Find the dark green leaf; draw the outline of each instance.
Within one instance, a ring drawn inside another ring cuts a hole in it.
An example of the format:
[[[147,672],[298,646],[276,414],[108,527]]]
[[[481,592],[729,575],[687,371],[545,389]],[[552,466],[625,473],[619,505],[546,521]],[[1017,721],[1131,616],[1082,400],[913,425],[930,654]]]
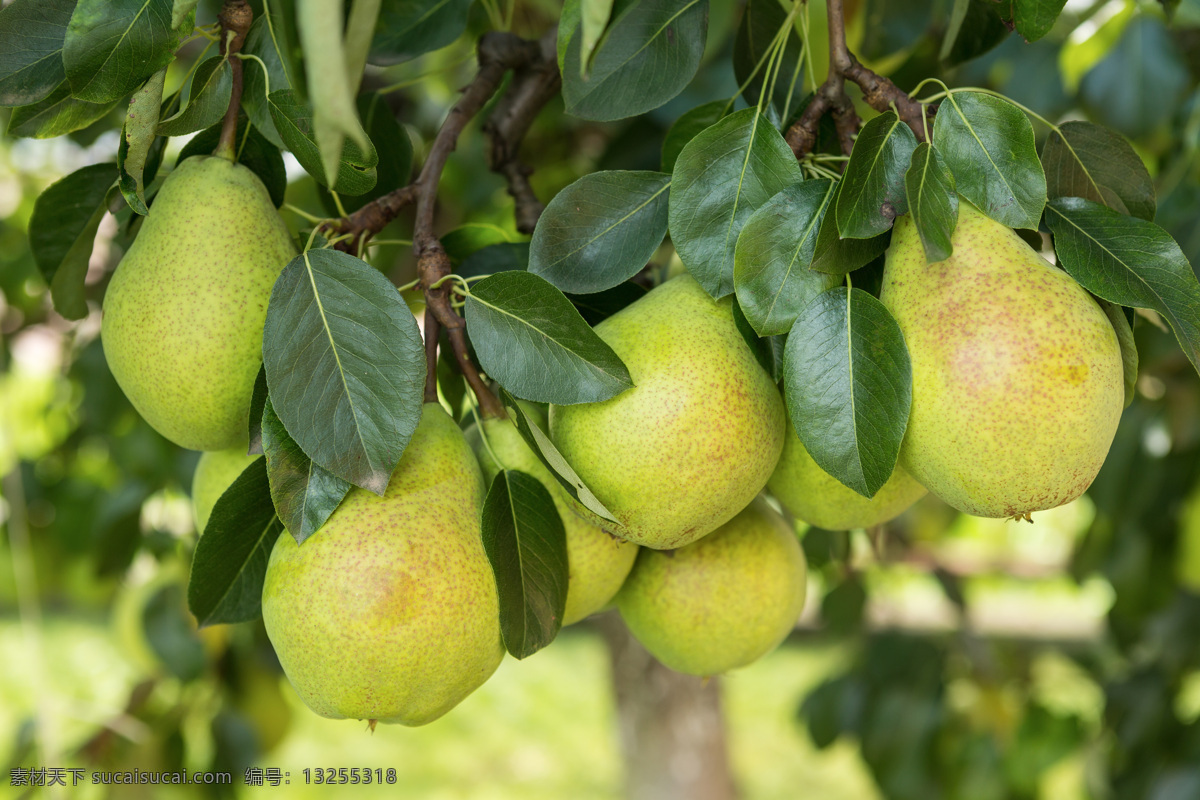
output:
[[[442,245],[453,264],[458,265],[471,255],[491,245],[505,243],[515,243],[515,235],[510,231],[492,223],[466,223],[449,231],[440,237]]]
[[[607,399],[633,386],[626,367],[612,350],[587,324],[568,299],[555,287],[540,277],[524,271],[511,271],[494,275],[474,284],[466,302],[465,314],[467,327],[483,370],[516,396],[528,400],[561,404],[597,402]]]
[[[1057,198],[1048,205],[1047,222],[1054,236],[1056,253],[1063,269],[1093,294],[1118,305],[1154,309],[1170,323],[1184,352],[1195,367],[1200,370],[1200,284],[1179,246],[1165,230],[1151,222],[1120,214],[1103,205],[1079,198]]]
[[[62,58],[63,43],[76,0],[16,0],[0,11],[0,106],[20,106],[34,104],[44,99],[66,79]]]
[[[589,325],[595,325],[644,296],[647,290],[638,284],[628,281],[605,291],[583,295],[566,295]]]
[[[232,72],[228,59],[213,57],[201,63],[196,69],[189,87],[186,105],[175,115],[158,123],[158,134],[166,136],[178,136],[195,132],[221,122],[229,106],[232,87]]]
[[[677,160],[684,147],[699,133],[717,123],[731,106],[727,101],[718,100],[703,104],[686,112],[673,123],[665,135],[662,147],[662,172],[672,173]]]
[[[140,523],[142,506],[150,492],[148,487],[139,481],[130,481],[115,491],[106,493],[100,503],[94,522],[92,538],[94,542],[95,572],[97,576],[121,576],[129,568],[143,540]]]
[[[797,160],[780,133],[752,107],[727,116],[695,137],[684,148],[675,164],[669,200],[669,225],[673,243],[689,272],[715,299],[734,292],[733,272],[736,242],[743,226],[753,213],[778,192],[803,179]]]
[[[265,459],[261,458],[251,463],[216,502],[203,535],[199,538],[193,557],[188,589],[188,606],[201,627],[214,624],[251,621],[260,615],[263,584],[271,550],[283,527],[271,502]]]
[[[64,82],[47,97],[35,104],[14,109],[9,118],[7,134],[14,137],[53,138],[85,128],[103,117],[116,105],[115,101],[97,104],[76,99],[70,96],[70,87]]]
[[[106,197],[117,178],[117,167],[110,162],[85,167],[69,175],[47,188],[36,200],[29,225],[30,247],[35,261],[51,291],[55,309],[67,319],[81,319],[88,314],[84,291],[84,282],[98,225],[107,209]]]
[[[777,383],[782,377],[782,361],[783,345],[786,340],[786,336],[774,336],[760,337],[756,332],[741,308],[736,296],[732,304],[732,309],[735,325],[762,368]]]
[[[287,186],[286,168],[281,153],[253,127],[246,134],[247,119],[243,115],[239,120],[236,138],[238,145],[237,156],[239,162],[254,172],[263,183],[276,207],[282,206]],[[223,123],[219,123],[195,135],[182,149],[176,163],[195,155],[211,155],[217,148]]]
[[[789,20],[779,0],[748,0],[734,42],[732,61],[735,78],[739,86],[745,86],[743,96],[749,105],[757,104],[767,78],[768,56],[777,34],[785,25],[789,28],[782,60],[770,100],[782,115],[785,105],[792,111],[796,110],[803,95],[801,69],[803,49],[793,21]],[[757,65],[759,71],[751,78]]]
[[[292,90],[272,90],[269,101],[269,109],[274,125],[282,140],[307,172],[320,184],[327,185],[321,154],[317,146],[314,133],[312,112],[308,105],[298,100]],[[361,195],[371,190],[377,182],[376,166],[378,162],[378,156],[374,146],[365,154],[352,139],[346,141],[342,150],[336,182],[331,188],[338,192],[350,195]]]
[[[552,497],[539,480],[523,472],[503,470],[493,480],[482,509],[482,539],[495,577],[499,598],[501,631],[506,650],[521,660],[552,642],[561,627],[568,585],[568,568],[565,531]]]
[[[565,188],[548,204],[539,220],[530,244],[529,271],[549,281],[562,290],[582,294],[601,291],[620,284],[643,269],[662,241],[667,229],[667,200],[672,176],[659,172],[605,171],[586,175]]]
[[[886,232],[869,239],[841,239],[838,232],[836,214],[827,212],[821,221],[812,258],[811,269],[821,272],[839,276],[857,270],[871,262],[886,250],[890,239],[890,233]],[[839,181],[834,187],[835,195],[839,193],[843,182]],[[836,208],[836,196],[830,201],[829,208]]]
[[[173,0],[79,0],[68,25],[61,56],[73,98],[94,103],[108,103],[117,101],[135,89],[149,76],[172,61],[177,47],[193,27],[190,15],[178,29],[171,28]]]
[[[788,338],[784,360],[784,384],[789,416],[806,449],[819,466],[846,486],[867,497],[874,496],[893,473],[908,419],[911,400],[911,365],[901,329],[883,305],[862,290],[839,287],[820,294],[801,314]]]
[[[379,160],[376,168],[377,180],[375,186],[365,194],[354,196],[342,195],[343,206],[348,213],[352,213],[373,200],[409,183],[412,172],[413,149],[408,133],[401,127],[384,96],[371,92],[358,96],[357,105],[363,125],[379,155]],[[324,200],[326,189],[319,187]],[[330,212],[336,214],[336,206]]]
[[[470,0],[383,0],[375,36],[371,47],[370,60],[372,64],[387,65],[398,63],[449,45],[465,31]]]
[[[1135,398],[1139,364],[1139,357],[1132,328],[1123,307],[1099,298],[1098,303],[1112,324],[1116,333],[1122,356],[1123,374],[1125,389],[1125,398],[1124,407],[1128,408]]]
[[[379,272],[359,259],[334,250],[309,250],[287,265],[273,288],[265,323],[263,353],[271,402],[290,435],[313,461],[345,480],[382,496],[420,418],[426,370],[424,348],[414,317],[393,285]]]
[[[759,336],[779,335],[789,332],[797,316],[815,296],[841,282],[840,277],[809,270],[820,225],[834,194],[834,183],[829,180],[813,180],[794,184],[780,192],[755,212],[743,227],[736,246],[734,280],[739,306]]]
[[[1154,183],[1141,159],[1124,137],[1104,127],[1085,121],[1070,121],[1050,133],[1044,146],[1041,160],[1046,174],[1048,196],[1052,199],[1058,197],[1079,197],[1106,205],[1119,212],[1153,221],[1157,209]]]
[[[173,0],[171,23],[172,28],[177,28],[182,25],[187,18],[196,8],[200,0]]]
[[[255,383],[250,406],[248,426],[249,441],[248,454],[264,454],[263,441],[263,415],[268,399],[268,391],[266,379],[265,367],[260,367]]]
[[[262,447],[265,453],[271,497],[280,519],[299,545],[324,524],[350,490],[351,485],[313,462],[288,434],[268,398],[263,409],[261,428]]]
[[[958,202],[954,179],[937,150],[926,142],[921,142],[913,152],[910,166],[904,177],[910,210],[928,262],[937,262],[949,258],[953,251],[951,237],[957,222]]]
[[[901,122],[894,112],[888,111],[868,121],[859,134],[838,193],[836,212],[839,233],[842,238],[866,239],[888,231],[896,217],[908,211],[904,177],[917,144],[916,137],[905,123]]]
[[[154,654],[173,676],[185,682],[197,679],[203,674],[208,661],[203,641],[197,634],[188,618],[181,585],[171,583],[161,588],[150,597],[142,611],[141,620],[147,643]]]
[[[1065,4],[1066,0],[1011,0],[1011,17],[1018,33],[1028,42],[1036,41],[1049,33]]]
[[[165,68],[153,75],[134,95],[130,103],[122,131],[122,138],[118,151],[119,184],[123,195],[131,209],[137,214],[144,215],[148,213],[144,195],[146,166],[155,142],[166,72]],[[156,157],[161,161],[161,147]]]
[[[979,56],[998,45],[1009,35],[1010,31],[997,12],[998,8],[995,0],[955,0],[951,17],[939,57],[949,65],[956,65]]]
[[[271,17],[260,15],[253,22],[242,47],[243,54],[258,56],[262,63],[249,58],[243,61],[244,86],[242,104],[255,127],[276,147],[284,149],[286,145],[275,128],[270,111],[268,96],[270,92],[294,88],[289,71],[290,61],[283,56],[286,46],[278,28],[283,20],[273,13]]]
[[[1046,202],[1046,179],[1036,153],[1033,128],[1024,112],[1006,100],[979,92],[957,91],[949,95],[939,108],[933,133],[933,142],[955,178],[957,192],[991,218],[1013,228],[1036,229]]]
[[[462,261],[454,272],[463,277],[476,277],[494,274],[499,272],[528,269],[530,255],[530,244],[526,242],[505,242],[486,246],[472,253]]]
[[[568,113],[585,119],[612,120],[631,117],[661,106],[684,89],[698,70],[706,41],[709,0],[633,0],[622,5],[593,53],[591,67],[586,76],[568,66],[563,69],[563,95]],[[572,35],[567,47],[564,64],[581,64],[582,35]]]

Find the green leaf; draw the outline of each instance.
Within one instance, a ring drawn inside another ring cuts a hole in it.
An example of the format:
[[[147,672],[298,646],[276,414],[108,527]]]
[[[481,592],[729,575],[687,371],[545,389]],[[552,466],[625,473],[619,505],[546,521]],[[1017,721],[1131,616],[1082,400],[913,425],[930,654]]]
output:
[[[816,271],[840,276],[856,270],[870,263],[887,249],[890,239],[890,231],[868,239],[842,239],[838,233],[836,213],[826,213],[821,221],[810,268]],[[838,181],[834,188],[835,194],[840,194],[843,181]],[[829,208],[836,208],[837,200],[836,196],[830,202]]]
[[[787,336],[772,336],[760,337],[746,317],[736,297],[732,304],[732,309],[735,325],[762,368],[777,383],[782,377],[782,362],[783,348]]]
[[[730,104],[725,101],[717,100],[696,107],[686,112],[673,123],[665,135],[662,147],[662,172],[672,173],[677,160],[685,145],[701,132],[715,124],[723,117]]]
[[[563,70],[563,93],[567,113],[586,119],[609,121],[638,115],[662,105],[682,91],[696,74],[706,43],[709,0],[632,0],[622,5],[593,54],[590,68],[586,78],[570,67]],[[581,64],[583,35],[572,35],[568,44],[564,64]]]
[[[521,660],[551,643],[561,627],[568,586],[568,568],[565,530],[551,495],[539,480],[523,472],[502,470],[493,480],[482,509],[482,539],[496,582],[499,599],[501,631],[506,650]]]
[[[836,214],[839,233],[842,238],[868,239],[891,229],[896,217],[908,211],[904,177],[917,144],[916,137],[894,112],[888,111],[868,121],[858,135],[837,197]]]
[[[793,22],[788,20],[787,15],[779,0],[748,0],[734,40],[732,63],[735,78],[739,86],[745,86],[743,97],[749,105],[757,104],[767,76],[768,55],[779,30],[786,25],[788,29],[783,56],[770,100],[781,114],[787,105],[792,113],[797,110],[803,95],[802,64],[803,48]],[[761,62],[758,72],[750,77]]]
[[[203,535],[199,539],[193,556],[188,589],[188,606],[202,628],[213,624],[246,622],[260,617],[263,584],[271,550],[283,527],[271,502],[265,459],[260,458],[251,463],[216,502]]]
[[[267,398],[261,419],[261,437],[266,459],[271,498],[278,514],[285,527],[299,545],[322,527],[350,490],[351,485],[313,462],[288,434]]]
[[[248,432],[249,438],[248,455],[264,454],[263,441],[263,417],[268,398],[268,391],[266,379],[265,367],[260,367],[253,390],[248,420]]]
[[[1132,328],[1123,307],[1098,298],[1098,303],[1112,324],[1121,350],[1125,391],[1124,407],[1128,408],[1135,398],[1139,364],[1139,357]]]
[[[173,581],[154,592],[141,610],[141,621],[146,641],[150,649],[171,675],[183,682],[195,680],[203,675],[208,663],[208,655],[203,641],[197,633],[185,608],[182,587]]]
[[[733,275],[735,247],[742,227],[755,211],[781,190],[804,179],[797,160],[780,133],[752,107],[727,116],[695,137],[684,148],[675,164],[669,200],[669,226],[673,243],[690,274],[716,299],[734,291]]]
[[[839,287],[820,294],[801,314],[788,338],[784,359],[784,384],[789,416],[805,448],[822,469],[865,497],[872,497],[890,477],[895,466],[908,419],[911,400],[911,364],[900,327],[881,303],[863,290]]]
[[[1049,33],[1065,5],[1066,0],[1011,0],[1011,17],[1018,33],[1028,42],[1036,41]]]
[[[467,298],[465,312],[467,327],[482,369],[514,395],[527,400],[564,404],[595,402],[605,400],[633,386],[627,369],[612,349],[590,328],[567,298],[547,281],[528,272],[512,271],[494,275],[474,284]]]
[[[134,90],[148,77],[172,61],[177,47],[192,28],[190,15],[179,28],[171,27],[173,0],[79,0],[68,25],[62,55],[66,75],[73,98],[94,103],[115,102]]]
[[[238,161],[256,174],[263,183],[276,207],[283,205],[287,184],[286,170],[282,154],[258,130],[252,127],[246,132],[249,121],[245,116],[240,116],[236,136],[238,144]],[[223,122],[218,122],[213,126],[195,135],[182,149],[175,164],[194,155],[210,155],[217,149]]]
[[[1121,214],[1098,203],[1078,198],[1056,198],[1049,203],[1046,219],[1053,234],[1058,261],[1065,271],[1089,291],[1105,300],[1119,305],[1154,309],[1170,323],[1185,354],[1195,367],[1200,371],[1200,283],[1179,246],[1165,230],[1151,222]]]
[[[413,148],[408,133],[400,126],[386,100],[379,94],[373,92],[359,95],[357,106],[365,127],[379,156],[379,161],[376,167],[377,180],[373,188],[361,195],[341,195],[342,206],[348,213],[352,213],[372,201],[410,182],[412,171]],[[322,202],[329,214],[336,217],[341,215],[326,187],[317,186]]]
[[[171,23],[171,28],[179,28],[198,5],[199,0],[173,0]]]
[[[1104,127],[1085,121],[1072,121],[1063,124],[1058,131],[1051,131],[1044,146],[1041,159],[1046,174],[1048,195],[1051,199],[1059,197],[1079,197],[1106,205],[1119,212],[1153,221],[1157,209],[1154,184],[1142,160],[1124,137]]]
[[[834,195],[834,183],[829,180],[813,180],[795,184],[781,191],[752,215],[741,231],[735,253],[734,279],[739,307],[760,337],[783,334],[790,330],[797,316],[815,296],[841,282],[839,277],[812,271],[809,267],[815,247],[818,229]]]
[[[379,17],[382,0],[353,0],[347,16],[344,43],[346,65],[345,69],[351,95],[358,94],[372,41]]]
[[[671,185],[671,175],[646,171],[603,171],[586,175],[564,189],[548,204],[539,220],[530,244],[529,271],[547,280],[564,291],[584,294],[604,290],[620,284],[643,269],[662,241],[667,229],[667,191]]]
[[[644,296],[648,290],[638,284],[628,281],[601,292],[580,295],[566,294],[568,298],[580,313],[588,324],[594,326]]]
[[[268,96],[271,92],[294,88],[289,75],[288,62],[282,54],[286,46],[279,29],[283,21],[276,15],[260,15],[253,22],[242,47],[242,53],[257,56],[263,63],[250,58],[243,61],[244,89],[242,99],[242,105],[256,128],[275,146],[284,150],[286,146],[276,129],[272,118]]]
[[[979,92],[956,91],[947,96],[939,108],[933,132],[933,142],[955,178],[957,192],[991,218],[1009,227],[1036,230],[1046,201],[1046,179],[1036,153],[1033,128],[1024,112],[1006,100]]]
[[[10,116],[7,130],[8,136],[44,139],[53,138],[85,128],[105,116],[117,104],[113,102],[95,104],[70,97],[70,87],[64,82],[47,97],[35,104],[14,109]]]
[[[393,285],[379,272],[359,259],[334,250],[310,250],[297,257],[283,271],[272,290],[262,343],[270,400],[288,432],[313,461],[343,479],[381,496],[420,418],[426,369],[424,346],[413,315]]]
[[[107,196],[117,177],[117,167],[109,162],[81,168],[48,187],[35,201],[29,224],[30,250],[50,290],[55,310],[68,319],[81,319],[87,315],[84,281],[97,229],[107,209]]]
[[[587,75],[589,61],[600,38],[609,21],[613,7],[613,0],[581,0],[579,7],[580,18],[581,48],[579,67],[582,75]]]
[[[1009,36],[1010,30],[999,15],[996,0],[955,0],[951,17],[942,45],[939,57],[948,66],[956,65],[980,56],[998,45]]]
[[[145,176],[147,163],[156,137],[155,133],[159,118],[166,72],[165,68],[156,73],[133,95],[122,131],[122,140],[118,152],[119,185],[128,205],[136,213],[144,216],[149,212],[145,201]],[[161,160],[161,151],[157,156]]]
[[[190,84],[186,105],[173,116],[160,122],[157,129],[161,136],[178,136],[192,133],[211,126],[222,120],[229,106],[232,87],[232,69],[227,59],[220,57],[212,57],[201,63],[196,69]]]
[[[314,123],[311,109],[297,98],[292,90],[271,91],[269,109],[276,129],[286,146],[310,175],[322,185],[329,186],[313,130]],[[351,139],[342,150],[335,181],[331,188],[338,192],[350,195],[361,195],[371,190],[377,182],[378,155],[373,145],[368,142],[369,149],[364,151]]]
[[[66,80],[62,57],[62,51],[68,24],[75,6],[75,0],[17,0],[0,10],[0,106],[22,106],[34,104],[44,99]]]
[[[409,60],[427,52],[439,49],[452,43],[465,32],[471,0],[384,0],[370,54],[370,63],[380,65],[390,65]]]
[[[564,0],[559,18],[556,40],[556,58],[560,73],[564,71],[566,53],[571,41],[581,28],[581,0]]]
[[[958,202],[954,179],[937,150],[926,142],[921,142],[913,152],[910,166],[905,175],[905,183],[910,210],[928,262],[938,262],[950,257],[953,251],[951,237],[957,222]]]
[[[622,527],[615,517],[589,489],[553,444],[549,437],[533,422],[513,396],[501,386],[500,398],[514,421],[520,434],[532,451],[571,497],[586,508],[607,521],[606,528],[619,536]]]
[[[530,256],[530,244],[526,242],[503,242],[483,247],[464,258],[454,272],[464,278],[479,277],[512,270],[527,270]]]
[[[495,244],[516,242],[516,237],[511,231],[493,223],[466,223],[449,231],[440,237],[442,245],[453,264],[458,265],[473,254]]]

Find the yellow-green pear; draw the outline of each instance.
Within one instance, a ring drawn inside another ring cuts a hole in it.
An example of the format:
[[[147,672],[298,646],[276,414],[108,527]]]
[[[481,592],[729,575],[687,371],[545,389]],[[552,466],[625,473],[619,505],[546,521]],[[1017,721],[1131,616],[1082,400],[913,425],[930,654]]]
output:
[[[182,447],[198,450],[223,450],[246,442],[250,400],[261,361],[263,328],[270,294],[276,278],[298,251],[261,181],[250,169],[218,156],[186,158],[165,180],[132,247],[122,259],[105,294],[102,327],[103,348],[112,374],[138,412],[162,435]]]
[[[484,488],[478,464],[458,426],[437,403],[426,403],[419,424],[382,498],[359,488],[352,489],[323,527],[299,546],[287,531],[277,538],[266,573],[262,602],[265,627],[287,677],[308,707],[323,717],[364,719],[418,726],[444,715],[490,677],[503,658],[497,590],[481,537],[480,519]]]
[[[759,496],[735,517],[699,541],[674,551],[642,550],[632,572],[616,599],[622,618],[638,641],[663,664],[677,671],[706,677],[749,664],[776,648],[791,631],[805,603],[807,563],[796,534],[780,514]]]
[[[783,452],[768,485],[771,494],[795,517],[809,524],[831,530],[846,530],[870,527],[893,519],[928,492],[915,480],[898,463],[889,479],[871,499],[847,487],[820,467],[804,447],[789,419]]]
[[[780,394],[735,327],[730,296],[715,302],[689,274],[670,280],[596,326],[596,332],[626,364],[635,386],[601,403],[550,407],[549,420],[551,439],[583,481],[624,527],[616,533],[635,543],[657,549],[677,548],[695,541],[733,517],[758,494],[773,471],[783,446],[785,412]],[[573,504],[578,514],[590,515],[581,505]]]
[[[549,491],[565,528],[569,571],[568,591],[562,625],[570,625],[603,609],[614,597],[629,573],[637,556],[638,547],[632,543],[617,539],[572,511],[570,498],[526,443],[512,422],[499,419],[484,419],[481,424],[487,439],[485,444],[477,427],[473,426],[465,433],[479,459],[485,478],[489,482],[503,469],[522,471],[538,479]]]
[[[226,450],[205,452],[200,456],[193,475],[191,493],[194,519],[198,533],[203,533],[216,502],[244,470],[260,456],[247,454],[247,447],[239,446]]]
[[[929,265],[910,215],[897,219],[886,262],[880,299],[899,323],[911,358],[913,379],[910,417],[899,461],[928,490],[961,511],[985,517],[1020,517],[1067,503],[1083,493],[1099,471],[1113,439],[1123,408],[1124,389],[1122,359],[1113,325],[1090,295],[1064,272],[1049,264],[1013,231],[989,218],[961,200],[951,258]]]

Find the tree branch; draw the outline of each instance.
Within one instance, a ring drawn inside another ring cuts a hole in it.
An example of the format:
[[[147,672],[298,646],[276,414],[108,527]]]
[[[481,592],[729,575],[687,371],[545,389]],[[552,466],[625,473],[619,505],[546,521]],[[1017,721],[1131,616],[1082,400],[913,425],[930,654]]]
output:
[[[243,67],[242,60],[234,56],[240,51],[253,20],[253,12],[246,0],[226,0],[218,16],[221,28],[221,54],[227,58],[231,71],[231,97],[224,119],[216,153],[231,160],[235,160],[237,126],[243,87]]]

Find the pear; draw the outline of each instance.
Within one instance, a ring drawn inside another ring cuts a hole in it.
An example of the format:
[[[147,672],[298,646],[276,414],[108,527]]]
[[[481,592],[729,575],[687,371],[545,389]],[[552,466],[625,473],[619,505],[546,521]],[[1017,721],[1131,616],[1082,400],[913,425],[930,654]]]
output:
[[[786,439],[780,460],[768,484],[771,493],[790,513],[806,523],[830,530],[846,530],[870,527],[893,519],[928,492],[898,464],[889,479],[872,498],[867,498],[844,485],[821,468],[805,449],[789,419]]]
[[[703,676],[718,674],[751,663],[777,647],[793,628],[805,602],[807,565],[797,537],[783,517],[759,497],[732,519],[697,542],[673,551],[642,550],[632,573],[616,599],[620,613],[635,638],[662,663],[676,671]]]
[[[267,568],[262,603],[265,628],[287,677],[308,707],[323,717],[366,719],[417,727],[442,716],[488,679],[503,658],[496,584],[482,543],[480,519],[484,487],[478,464],[461,431],[439,404],[426,403],[419,424],[382,497],[353,488],[323,527],[299,546],[287,531],[278,537]]]
[[[247,454],[247,448],[240,446],[225,450],[204,452],[199,459],[193,475],[191,492],[194,519],[198,533],[203,533],[212,510],[220,496],[226,491],[243,471],[260,456]]]
[[[780,394],[739,333],[733,320],[731,296],[715,302],[689,274],[670,280],[596,326],[596,332],[625,363],[636,386],[600,403],[550,407],[550,435],[555,445],[584,482],[624,527],[617,533],[635,543],[657,549],[676,548],[695,541],[732,518],[758,494],[773,471],[783,446],[785,412]],[[603,522],[576,503],[573,509],[604,526]]]
[[[484,419],[481,424],[486,437],[486,445],[475,425],[468,429],[466,436],[478,456],[485,478],[489,482],[503,469],[519,470],[537,478],[549,491],[565,528],[569,571],[568,591],[562,625],[570,625],[603,609],[614,597],[632,568],[638,549],[636,545],[616,539],[572,511],[570,498],[526,443],[511,420]],[[522,403],[528,414],[533,407]]]
[[[250,399],[261,362],[262,334],[269,297],[276,278],[298,251],[261,181],[247,168],[220,157],[192,157],[184,160],[165,181],[136,239],[115,272],[104,299],[102,343],[111,372],[137,411],[161,434],[183,448],[220,451],[246,442]]]
[[[897,220],[886,261],[880,298],[901,327],[910,354],[913,377],[911,411],[899,461],[916,480],[956,509],[983,517],[1022,517],[1072,501],[1084,492],[1099,471],[1113,439],[1123,408],[1124,388],[1121,352],[1112,324],[1091,296],[1065,273],[1048,263],[1013,232],[961,200],[958,221],[952,238],[953,256],[929,265],[910,215]]]

